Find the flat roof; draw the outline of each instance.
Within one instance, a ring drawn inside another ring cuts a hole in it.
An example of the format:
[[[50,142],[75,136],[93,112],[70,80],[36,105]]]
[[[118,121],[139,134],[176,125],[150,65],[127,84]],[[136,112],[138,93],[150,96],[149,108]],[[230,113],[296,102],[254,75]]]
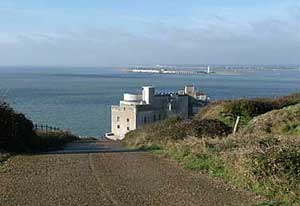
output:
[[[155,86],[142,86],[142,88],[155,88]]]

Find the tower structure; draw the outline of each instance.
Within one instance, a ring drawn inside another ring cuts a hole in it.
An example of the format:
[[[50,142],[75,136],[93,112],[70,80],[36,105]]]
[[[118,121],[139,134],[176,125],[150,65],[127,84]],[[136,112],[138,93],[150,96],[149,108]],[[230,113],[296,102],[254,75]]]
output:
[[[211,73],[209,65],[207,69],[207,74],[210,74]]]

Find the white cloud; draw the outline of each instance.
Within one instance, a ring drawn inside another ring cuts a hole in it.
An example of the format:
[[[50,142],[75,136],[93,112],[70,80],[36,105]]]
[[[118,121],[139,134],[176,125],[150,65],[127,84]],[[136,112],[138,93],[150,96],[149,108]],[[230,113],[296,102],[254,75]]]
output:
[[[190,17],[184,20],[186,24],[173,25],[166,21],[153,21],[141,16],[136,17],[126,16],[125,20],[137,22],[142,25],[145,31],[141,32],[127,28],[101,28],[100,26],[80,27],[76,30],[67,30],[58,32],[30,32],[0,33],[0,61],[4,64],[15,64],[64,65],[117,65],[171,63],[232,63],[241,64],[246,63],[255,64],[300,63],[299,57],[300,49],[300,31],[299,22],[291,19],[271,16],[252,20],[245,20],[235,19],[224,14],[203,17]],[[286,15],[296,19],[300,12],[300,7],[286,10]]]

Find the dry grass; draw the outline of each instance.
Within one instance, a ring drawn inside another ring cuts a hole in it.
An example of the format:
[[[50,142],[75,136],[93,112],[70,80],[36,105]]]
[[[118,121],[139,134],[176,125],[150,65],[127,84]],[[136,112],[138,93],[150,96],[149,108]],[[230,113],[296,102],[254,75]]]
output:
[[[243,126],[247,125],[252,118],[271,111],[281,109],[288,106],[295,105],[300,103],[300,93],[296,93],[290,95],[278,98],[268,98],[246,99],[230,100],[218,101],[211,104],[202,110],[196,118],[199,119],[217,119],[223,122],[228,126],[233,127],[235,121],[238,115],[241,117],[241,125]]]
[[[294,106],[290,106],[280,110],[275,110],[271,112],[265,114],[253,119],[248,125],[243,132],[246,133],[250,133],[257,132],[269,134],[275,134],[296,135],[300,135],[300,104]]]
[[[216,137],[204,132],[202,135],[190,135],[190,126],[178,127],[178,121],[164,122],[131,132],[125,139],[128,146],[152,149],[157,153],[165,155],[180,162],[187,168],[202,171],[206,171],[215,176],[221,177],[241,187],[246,188],[263,195],[272,202],[264,205],[300,205],[300,140],[298,130],[300,123],[300,105],[294,105],[279,110],[275,110],[256,117],[238,133],[234,135]],[[209,118],[213,119],[213,115],[220,114],[220,107],[223,103],[217,103],[217,106],[213,105],[205,111],[201,111],[206,114],[205,118]],[[283,98],[275,104],[281,106],[287,104],[286,100],[291,101],[291,98]],[[169,138],[173,131],[181,137],[179,138]],[[216,113],[212,112],[214,107],[219,109]],[[177,129],[182,129],[181,133],[177,133]],[[200,117],[196,117],[196,123]],[[204,131],[200,129],[200,133]],[[170,135],[165,138],[165,135]]]

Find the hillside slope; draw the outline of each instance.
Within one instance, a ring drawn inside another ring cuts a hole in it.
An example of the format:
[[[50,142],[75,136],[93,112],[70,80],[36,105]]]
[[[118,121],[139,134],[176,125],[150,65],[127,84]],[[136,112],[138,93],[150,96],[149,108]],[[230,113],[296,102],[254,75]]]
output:
[[[263,133],[277,135],[300,135],[300,104],[296,104],[298,105],[286,107],[282,109],[278,110],[275,110],[259,116],[250,121],[249,123],[243,132],[244,133]]]
[[[275,99],[268,99],[250,100],[246,99],[240,100],[229,100],[217,102],[207,107],[196,117],[190,122],[175,118],[150,125],[127,134],[124,143],[129,147],[150,149],[154,152],[176,160],[182,164],[186,168],[194,170],[205,171],[214,176],[221,177],[231,182],[239,187],[247,188],[264,196],[271,201],[263,205],[291,205],[296,206],[300,205],[300,113],[299,94]],[[230,134],[234,123],[235,117],[240,115],[242,118],[242,123],[239,131],[236,135]]]
[[[213,103],[206,107],[198,114],[196,118],[201,119],[217,119],[223,122],[230,127],[234,127],[233,126],[238,115],[241,117],[241,126],[245,126],[255,117],[273,110],[281,109],[288,106],[295,105],[300,103],[300,93],[297,93],[286,96],[277,98],[264,98],[248,99],[228,100],[218,101]]]

